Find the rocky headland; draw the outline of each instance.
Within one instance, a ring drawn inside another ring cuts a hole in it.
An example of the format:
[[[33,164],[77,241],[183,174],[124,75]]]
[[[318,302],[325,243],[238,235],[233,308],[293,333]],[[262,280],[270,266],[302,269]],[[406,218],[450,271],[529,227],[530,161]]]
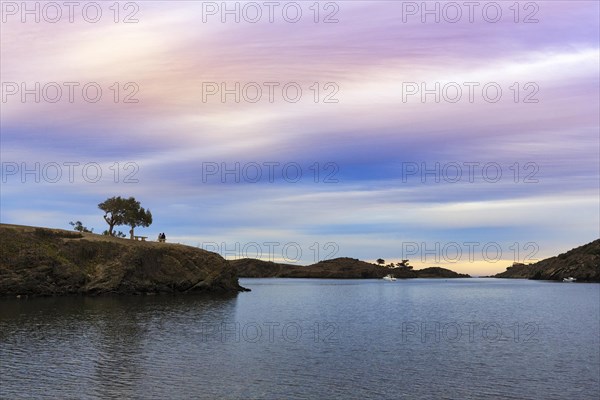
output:
[[[585,245],[578,247],[554,257],[548,258],[532,264],[522,264],[516,263],[506,269],[508,270],[493,276],[497,278],[515,278],[528,279],[551,280],[557,280],[561,281],[565,278],[572,277],[576,278],[578,282],[600,282],[600,238]]]
[[[319,262],[308,266],[271,262],[247,258],[229,261],[237,270],[238,277],[257,278],[273,277],[286,278],[318,278],[341,279],[367,279],[382,278],[389,274],[399,279],[420,278],[463,278],[471,276],[464,274],[460,274],[444,268],[434,267],[417,270],[404,267],[392,268],[369,263],[356,259],[343,257]]]
[[[193,293],[234,293],[246,290],[239,285],[235,268],[219,255],[198,248],[176,244],[137,241],[96,234],[45,228],[0,224],[0,296],[29,295],[110,294]]]

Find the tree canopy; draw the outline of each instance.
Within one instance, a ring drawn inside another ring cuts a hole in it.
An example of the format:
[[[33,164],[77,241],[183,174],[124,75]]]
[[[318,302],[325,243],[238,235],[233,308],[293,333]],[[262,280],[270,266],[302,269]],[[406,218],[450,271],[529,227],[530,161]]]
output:
[[[107,223],[109,227],[108,234],[114,236],[114,226],[126,225],[131,227],[131,236],[133,237],[134,228],[139,226],[146,227],[152,224],[152,215],[150,211],[143,208],[140,203],[134,197],[124,198],[118,196],[112,197],[97,205],[104,213],[104,219]]]
[[[150,210],[146,210],[141,206],[139,202],[135,201],[135,203],[130,204],[130,206],[126,212],[124,220],[125,224],[131,227],[131,235],[133,239],[133,236],[135,227],[149,227],[152,223],[152,215]]]

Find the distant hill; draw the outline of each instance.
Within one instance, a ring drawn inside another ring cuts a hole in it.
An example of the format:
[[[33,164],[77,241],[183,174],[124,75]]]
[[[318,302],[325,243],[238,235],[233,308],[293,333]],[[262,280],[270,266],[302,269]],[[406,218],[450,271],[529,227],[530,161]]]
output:
[[[342,279],[365,279],[382,278],[389,274],[401,279],[416,278],[458,278],[469,277],[469,275],[457,273],[447,269],[436,267],[428,268],[421,270],[414,270],[407,268],[392,268],[376,265],[352,258],[339,258],[323,261],[307,266],[270,262],[247,258],[229,261],[237,270],[238,277],[250,277],[259,278],[270,277],[293,278],[319,278]]]
[[[49,295],[114,293],[123,294],[155,293],[234,292],[246,290],[239,286],[235,270],[227,261],[217,254],[193,247],[176,244],[136,241],[95,234],[45,228],[0,224],[0,296],[15,295]]]
[[[600,282],[600,238],[590,243],[573,249],[567,252],[529,265],[521,264],[514,264],[505,271],[494,276],[498,278],[518,278],[548,280],[561,280],[568,277],[573,277],[582,282]]]

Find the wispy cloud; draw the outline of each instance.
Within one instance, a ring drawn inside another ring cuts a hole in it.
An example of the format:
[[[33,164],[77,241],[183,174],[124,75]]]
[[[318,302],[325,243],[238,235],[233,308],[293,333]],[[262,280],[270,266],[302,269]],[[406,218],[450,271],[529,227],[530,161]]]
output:
[[[30,93],[22,103],[21,92],[3,99],[1,127],[2,189],[2,222],[64,226],[74,218],[102,230],[102,218],[95,211],[96,204],[111,195],[134,195],[153,210],[156,223],[148,230],[165,231],[183,243],[266,240],[339,243],[340,250],[360,258],[397,257],[397,241],[464,241],[479,238],[541,243],[540,253],[548,256],[598,237],[598,138],[599,80],[598,4],[593,2],[538,2],[537,23],[523,24],[524,12],[517,23],[508,9],[499,23],[489,23],[475,13],[476,21],[422,23],[419,16],[403,16],[402,2],[338,2],[337,24],[314,23],[310,9],[296,25],[283,20],[221,23],[220,15],[203,15],[202,2],[139,2],[138,24],[122,24],[106,18],[98,23],[21,23],[17,16],[2,24],[1,57],[3,97],[10,82],[32,88],[56,81],[63,91],[62,101],[36,103]],[[261,101],[233,100],[236,94],[206,96],[206,82],[230,89],[253,82],[263,91]],[[447,101],[448,93],[406,95],[408,82],[429,89],[455,83],[464,92],[460,102]],[[93,103],[82,97],[81,87],[92,81],[102,89],[102,99]],[[296,104],[285,100],[282,88],[287,82],[302,87],[302,97]],[[487,101],[481,90],[489,82],[503,89],[499,102]],[[281,168],[291,162],[301,167],[302,179],[293,183]],[[85,164],[97,164],[103,175],[97,182],[81,174]],[[502,178],[492,183],[483,166],[500,166]],[[485,264],[470,264],[454,268],[490,273]],[[62,167],[63,179],[47,179],[55,162]],[[66,82],[78,82],[73,103],[68,101]],[[247,177],[255,164],[262,167],[257,184]],[[461,165],[463,178],[453,184],[452,165]],[[79,163],[71,182],[65,163]],[[472,182],[468,182],[468,165],[476,165]],[[467,82],[477,82],[471,102]],[[269,102],[269,82],[278,83]],[[272,181],[268,176],[272,163],[277,163]],[[131,172],[137,183],[123,181]],[[127,94],[139,102],[124,103]],[[220,169],[207,176],[207,167]],[[37,184],[35,162],[40,164]],[[338,102],[323,102],[327,95]]]

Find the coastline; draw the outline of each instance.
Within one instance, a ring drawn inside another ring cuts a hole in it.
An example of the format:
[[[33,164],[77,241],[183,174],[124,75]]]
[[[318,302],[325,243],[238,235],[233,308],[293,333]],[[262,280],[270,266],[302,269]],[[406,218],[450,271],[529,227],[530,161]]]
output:
[[[235,293],[248,290],[239,285],[234,268],[218,254],[185,245],[129,240],[90,233],[85,233],[56,229],[0,224],[0,296],[36,296],[175,293]]]

